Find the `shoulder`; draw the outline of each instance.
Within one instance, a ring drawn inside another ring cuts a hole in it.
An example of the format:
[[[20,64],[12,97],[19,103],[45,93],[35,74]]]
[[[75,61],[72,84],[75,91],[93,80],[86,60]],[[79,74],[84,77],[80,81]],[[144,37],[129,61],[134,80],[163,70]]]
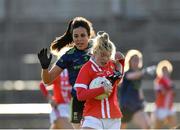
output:
[[[82,67],[81,69],[88,69],[90,70],[92,63],[89,61],[87,61]],[[88,71],[89,70],[87,70],[87,71]]]
[[[76,52],[76,48],[74,47],[70,49],[64,54],[69,55],[74,54]]]
[[[69,56],[71,59],[72,54],[74,54],[76,49],[74,48],[69,49],[65,54],[64,54],[59,58],[62,59],[67,59]]]

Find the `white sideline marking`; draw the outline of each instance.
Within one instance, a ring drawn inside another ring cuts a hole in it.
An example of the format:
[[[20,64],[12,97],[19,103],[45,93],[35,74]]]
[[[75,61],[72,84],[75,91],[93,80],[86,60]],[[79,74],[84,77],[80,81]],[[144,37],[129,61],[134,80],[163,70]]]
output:
[[[27,104],[0,104],[0,114],[49,114],[51,110],[51,106],[47,103],[35,103],[33,104],[29,103]],[[147,103],[145,110],[147,112],[152,112],[154,109],[154,103]],[[177,112],[180,112],[180,103],[175,103],[175,108]]]
[[[29,104],[0,104],[0,114],[46,114],[50,113],[51,110],[51,106],[50,105],[46,103],[41,103],[33,104],[27,103]]]

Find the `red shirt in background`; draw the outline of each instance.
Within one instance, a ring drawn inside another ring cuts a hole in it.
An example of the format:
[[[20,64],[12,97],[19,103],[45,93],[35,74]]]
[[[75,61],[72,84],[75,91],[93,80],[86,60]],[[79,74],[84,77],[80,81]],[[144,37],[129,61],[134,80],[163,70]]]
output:
[[[158,77],[156,78],[154,84],[155,82],[156,97],[155,104],[157,108],[166,108],[171,109],[173,105],[174,97],[174,93],[171,79],[167,77],[163,76],[165,77]]]

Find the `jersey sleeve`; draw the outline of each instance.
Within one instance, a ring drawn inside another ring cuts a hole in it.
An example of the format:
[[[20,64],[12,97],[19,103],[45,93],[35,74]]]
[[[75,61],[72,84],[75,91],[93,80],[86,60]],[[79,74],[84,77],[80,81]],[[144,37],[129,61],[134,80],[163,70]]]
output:
[[[43,96],[47,97],[48,95],[48,90],[46,88],[45,84],[41,81],[39,85],[39,87],[43,95]]]
[[[85,64],[81,69],[76,80],[75,86],[73,87],[75,87],[77,92],[77,96],[78,100],[82,100],[81,101],[93,98],[99,95],[104,93],[104,88],[102,87],[97,88],[93,89],[87,89],[90,87],[88,87],[93,78],[92,74],[91,76],[91,72],[90,65],[89,64]]]
[[[63,69],[67,68],[68,64],[68,56],[69,55],[65,54],[61,57],[60,58],[56,63],[56,65]]]
[[[166,80],[163,78],[161,78],[159,82],[159,84],[163,86],[163,88],[168,90],[168,89],[172,88],[170,86],[170,83]]]
[[[78,100],[83,101],[89,99],[95,98],[95,97],[100,95],[104,93],[104,88],[102,87],[91,89],[87,89],[79,87],[77,87],[76,91],[77,89],[77,96]]]
[[[74,86],[75,88],[79,87],[87,89],[89,84],[90,84],[91,80],[92,80],[92,76],[91,76],[89,71],[90,69],[88,65],[86,64],[84,65],[83,65],[78,74],[75,85]]]

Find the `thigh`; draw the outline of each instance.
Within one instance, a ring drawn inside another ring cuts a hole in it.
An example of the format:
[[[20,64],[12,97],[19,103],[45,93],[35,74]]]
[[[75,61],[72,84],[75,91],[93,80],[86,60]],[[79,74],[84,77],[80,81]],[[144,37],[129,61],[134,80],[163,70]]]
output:
[[[70,116],[70,104],[61,104],[59,105],[58,105],[57,109],[58,109],[60,117],[64,117],[69,118]]]
[[[151,113],[151,128],[154,129],[159,129],[163,127],[165,121],[164,118],[159,118],[163,116],[162,114],[161,116],[161,112],[157,111],[157,108],[155,111]]]
[[[135,112],[130,111],[128,108],[123,107],[122,106],[121,111],[123,115],[122,120],[121,118],[122,123],[127,123],[131,121],[133,116]]]
[[[167,116],[168,125],[171,127],[175,127],[173,126],[177,125],[177,121],[176,114],[175,110],[171,109],[170,111],[169,109],[168,118]]]
[[[57,109],[53,108],[52,109],[50,115],[50,123],[52,124],[60,117],[60,113],[58,109],[56,108]]]
[[[74,123],[80,123],[82,118],[83,111],[84,105],[85,102],[78,101],[76,97],[74,97],[72,98],[71,109],[71,122]]]
[[[145,129],[150,128],[151,121],[150,118],[147,113],[146,113],[142,110],[137,111],[133,116],[133,120],[132,118],[133,122],[134,123],[141,128]]]
[[[159,108],[155,110],[155,114],[158,120],[162,120],[161,121],[166,119],[168,115],[169,111],[168,113],[168,109],[163,108]]]

